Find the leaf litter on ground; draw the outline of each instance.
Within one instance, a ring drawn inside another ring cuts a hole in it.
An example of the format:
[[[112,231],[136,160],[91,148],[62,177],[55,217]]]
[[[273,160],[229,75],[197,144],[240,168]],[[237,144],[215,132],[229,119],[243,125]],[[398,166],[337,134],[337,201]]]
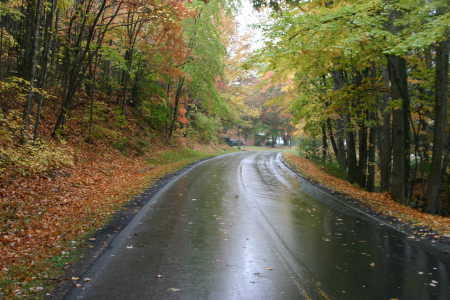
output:
[[[425,238],[440,239],[441,237],[450,238],[450,218],[424,213],[395,201],[389,193],[383,193],[369,192],[359,189],[347,181],[335,177],[325,172],[311,161],[303,157],[286,152],[282,154],[284,162],[293,170],[302,176],[311,180],[320,186],[323,186],[334,191],[351,197],[359,201],[379,214],[407,224],[416,228],[413,232],[417,237]]]
[[[148,156],[127,156],[114,149],[90,144],[90,148],[74,146],[74,165],[63,167],[45,175],[10,178],[6,184],[0,182],[0,221],[2,225],[0,239],[0,298],[6,299],[23,298],[30,294],[43,295],[39,288],[29,289],[44,283],[46,292],[52,289],[52,283],[61,281],[58,275],[77,259],[72,256],[87,237],[104,224],[135,195],[141,192],[155,181],[193,162],[183,159],[170,162],[155,162],[149,167]],[[221,152],[218,147],[206,146],[198,151],[210,154]],[[170,151],[167,147],[162,147],[156,151],[152,152],[152,156]],[[92,242],[96,238],[88,238]]]

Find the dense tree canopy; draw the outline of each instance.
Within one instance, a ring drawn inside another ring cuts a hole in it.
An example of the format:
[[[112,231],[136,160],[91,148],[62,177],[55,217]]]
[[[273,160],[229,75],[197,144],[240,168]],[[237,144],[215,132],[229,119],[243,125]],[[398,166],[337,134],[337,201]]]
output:
[[[324,149],[333,149],[332,154],[341,167],[348,171],[348,180],[371,191],[378,185],[381,191],[390,191],[398,201],[421,208],[431,213],[449,213],[448,190],[448,159],[450,151],[448,143],[448,63],[450,14],[448,1],[397,1],[377,0],[373,1],[297,1],[275,2],[253,1],[256,8],[268,6],[273,9],[271,15],[273,21],[262,25],[266,38],[266,44],[257,56],[265,72],[274,71],[274,80],[293,80],[291,108],[295,118],[311,136],[322,135]]]
[[[450,10],[448,1],[443,0],[299,1],[253,1],[254,8],[270,12],[269,20],[260,26],[265,35],[265,46],[250,60],[249,36],[239,36],[236,23],[237,3],[225,0],[203,1],[194,0],[76,1],[33,0],[26,2],[10,0],[0,2],[0,98],[2,105],[1,120],[11,126],[9,141],[24,144],[50,135],[59,140],[76,135],[91,143],[104,138],[114,139],[118,149],[127,143],[127,136],[101,124],[106,119],[119,130],[127,128],[128,121],[139,118],[156,133],[168,139],[182,141],[191,136],[203,141],[220,141],[218,133],[225,127],[234,128],[244,135],[264,133],[287,141],[297,127],[302,127],[297,133],[320,139],[324,161],[333,159],[347,174],[348,180],[369,191],[389,191],[397,201],[434,213],[449,214],[449,197],[448,79]],[[14,153],[3,150],[3,161],[13,160]],[[262,74],[256,79],[254,68]]]
[[[1,3],[0,78],[2,85],[1,93],[5,98],[8,93],[15,93],[14,104],[3,109],[6,114],[10,108],[18,109],[22,106],[24,125],[21,135],[23,144],[31,138],[31,123],[34,122],[34,140],[38,139],[42,128],[41,115],[50,113],[56,116],[51,132],[54,137],[67,135],[67,122],[72,110],[80,106],[89,106],[89,141],[95,134],[99,108],[104,102],[116,104],[117,118],[129,118],[130,107],[145,118],[154,129],[171,137],[185,135],[187,126],[194,119],[209,119],[208,124],[214,124],[214,119],[230,119],[230,111],[215,85],[217,78],[223,73],[227,51],[227,34],[236,34],[229,27],[234,27],[235,6],[232,2],[220,1],[161,1],[157,0],[129,1],[82,1],[70,2],[36,0],[25,2],[6,1]]]

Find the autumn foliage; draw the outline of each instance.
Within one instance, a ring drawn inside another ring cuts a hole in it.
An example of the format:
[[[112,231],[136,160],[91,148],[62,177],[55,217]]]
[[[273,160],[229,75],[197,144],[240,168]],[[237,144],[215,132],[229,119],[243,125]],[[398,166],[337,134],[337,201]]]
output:
[[[450,177],[450,147],[448,113],[449,85],[449,27],[450,9],[449,2],[440,0],[424,1],[411,1],[401,0],[392,2],[380,1],[268,1],[252,0],[254,8],[269,7],[271,21],[260,25],[265,38],[265,45],[255,54],[253,59],[273,82],[292,82],[284,91],[293,120],[303,133],[303,137],[320,140],[323,159],[330,158],[346,172],[348,181],[370,191],[389,191],[396,201],[430,213],[446,216],[450,215],[449,191]]]

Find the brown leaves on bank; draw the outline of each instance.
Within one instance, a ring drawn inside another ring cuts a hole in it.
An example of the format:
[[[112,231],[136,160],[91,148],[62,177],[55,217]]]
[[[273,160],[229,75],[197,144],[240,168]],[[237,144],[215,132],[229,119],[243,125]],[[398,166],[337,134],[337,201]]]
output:
[[[284,153],[283,157],[286,163],[293,169],[305,177],[313,180],[320,184],[340,193],[346,194],[361,201],[366,204],[374,210],[386,216],[390,216],[415,226],[424,227],[436,233],[433,237],[438,239],[440,235],[450,237],[450,219],[443,217],[420,212],[410,207],[405,206],[399,203],[395,202],[389,193],[373,193],[361,190],[351,184],[347,181],[336,178],[326,173],[313,163],[305,158],[289,153]]]
[[[92,145],[73,149],[75,163],[71,166],[63,167],[44,176],[33,176],[13,178],[0,187],[0,221],[2,225],[0,235],[0,298],[15,298],[37,293],[43,290],[34,288],[32,281],[48,282],[54,279],[54,272],[58,267],[58,261],[64,262],[65,258],[70,263],[70,255],[89,232],[105,223],[111,215],[133,196],[150,185],[152,181],[171,173],[187,164],[185,161],[177,161],[161,164],[148,164],[149,155],[138,157],[125,156],[115,149]],[[151,152],[152,157],[167,150],[163,148]]]

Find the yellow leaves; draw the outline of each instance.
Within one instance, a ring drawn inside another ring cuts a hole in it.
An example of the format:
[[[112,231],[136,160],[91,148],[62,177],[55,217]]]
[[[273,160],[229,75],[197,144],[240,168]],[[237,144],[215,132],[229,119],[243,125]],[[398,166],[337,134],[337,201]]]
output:
[[[17,118],[17,112],[13,111],[6,116],[0,119],[0,136],[2,136],[2,144],[0,144],[0,168],[7,172],[3,174],[8,177],[17,176],[38,175],[48,173],[52,170],[64,166],[73,165],[73,159],[72,150],[68,147],[62,147],[56,145],[50,141],[31,141],[24,145],[17,144],[15,140],[19,134],[21,125]]]

